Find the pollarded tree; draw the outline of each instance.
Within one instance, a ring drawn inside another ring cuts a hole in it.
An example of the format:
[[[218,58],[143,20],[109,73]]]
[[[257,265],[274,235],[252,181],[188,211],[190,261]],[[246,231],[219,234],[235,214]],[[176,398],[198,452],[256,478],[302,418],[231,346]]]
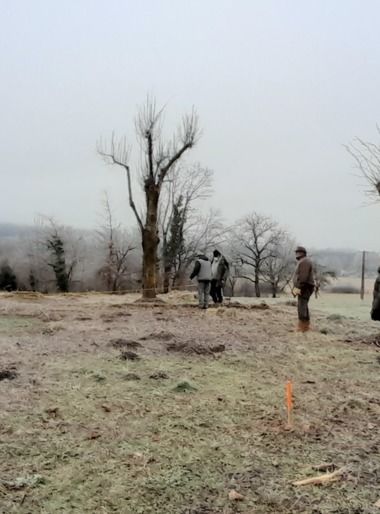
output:
[[[152,299],[156,297],[159,236],[159,210],[161,194],[164,183],[174,166],[178,164],[186,152],[193,148],[199,136],[198,119],[195,111],[184,117],[176,133],[170,141],[164,141],[162,130],[162,120],[163,110],[157,110],[155,102],[148,99],[145,106],[140,110],[136,122],[136,130],[142,152],[141,166],[142,178],[142,187],[145,199],[145,208],[143,214],[138,211],[134,199],[132,188],[132,175],[136,178],[137,170],[132,168],[130,153],[125,136],[117,141],[113,135],[109,145],[98,143],[98,152],[110,163],[121,167],[126,173],[130,206],[135,216],[140,231],[143,255],[143,298]]]

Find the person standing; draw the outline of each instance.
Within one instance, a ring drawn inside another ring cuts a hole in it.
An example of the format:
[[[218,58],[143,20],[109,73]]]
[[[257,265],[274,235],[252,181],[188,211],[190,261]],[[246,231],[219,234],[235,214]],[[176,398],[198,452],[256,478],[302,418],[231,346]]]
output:
[[[211,292],[211,296],[215,304],[219,304],[223,303],[223,290],[225,282],[228,277],[229,268],[229,264],[225,257],[217,250],[214,250],[213,255],[213,259],[211,265],[212,269]]]
[[[307,256],[307,252],[305,248],[300,246],[295,249],[296,259],[298,262],[294,275],[293,282],[294,286],[293,290],[293,294],[297,296],[298,300],[298,331],[303,332],[310,330],[310,316],[308,304],[311,296],[312,296],[315,286],[312,260]]]
[[[200,253],[197,257],[192,274],[190,276],[190,281],[197,277],[198,283],[198,291],[199,307],[202,309],[206,309],[208,308],[212,274],[211,263],[207,256]]]
[[[371,319],[375,321],[380,321],[380,266],[377,271],[378,271],[378,275],[375,282],[374,286],[373,295],[373,300],[371,314]]]

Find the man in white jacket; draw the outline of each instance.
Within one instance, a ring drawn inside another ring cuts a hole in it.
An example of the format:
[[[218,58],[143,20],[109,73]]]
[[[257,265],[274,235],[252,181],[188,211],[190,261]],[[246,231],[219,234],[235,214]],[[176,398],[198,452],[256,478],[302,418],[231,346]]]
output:
[[[190,275],[190,279],[197,277],[198,283],[198,291],[199,307],[202,309],[207,309],[209,304],[209,299],[211,283],[212,273],[211,267],[211,263],[206,255],[201,254],[197,257],[192,274]]]

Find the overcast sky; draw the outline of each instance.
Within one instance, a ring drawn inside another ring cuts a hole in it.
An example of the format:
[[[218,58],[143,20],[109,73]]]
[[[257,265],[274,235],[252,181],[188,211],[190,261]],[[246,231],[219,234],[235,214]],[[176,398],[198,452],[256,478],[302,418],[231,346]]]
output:
[[[167,130],[174,129],[176,119],[196,106],[204,134],[189,158],[215,170],[215,193],[209,204],[220,209],[228,224],[253,210],[273,216],[293,233],[299,242],[309,246],[380,250],[379,224],[380,206],[366,206],[363,181],[355,174],[352,161],[343,146],[357,135],[377,142],[376,123],[380,121],[380,1],[374,0],[79,0],[0,0],[1,102],[0,172],[1,176],[0,222],[32,223],[37,212],[53,216],[63,223],[90,229],[98,223],[103,190],[107,190],[119,219],[128,224],[135,222],[128,208],[124,175],[118,170],[108,166],[96,155],[96,140],[113,132],[127,135],[136,149],[133,121],[137,108],[149,93],[156,95],[159,104],[167,104]]]

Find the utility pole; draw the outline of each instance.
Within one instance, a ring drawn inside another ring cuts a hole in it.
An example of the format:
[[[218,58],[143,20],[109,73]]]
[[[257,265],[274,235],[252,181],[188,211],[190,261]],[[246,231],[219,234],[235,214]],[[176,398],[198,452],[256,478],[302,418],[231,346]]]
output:
[[[365,265],[366,253],[367,252],[363,251],[362,256],[362,267],[361,280],[361,284],[360,297],[362,301],[364,299],[365,289]]]

